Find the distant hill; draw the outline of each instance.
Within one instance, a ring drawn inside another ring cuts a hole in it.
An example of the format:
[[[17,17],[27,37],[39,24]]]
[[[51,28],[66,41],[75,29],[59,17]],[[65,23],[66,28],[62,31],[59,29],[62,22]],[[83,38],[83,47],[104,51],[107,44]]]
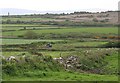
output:
[[[93,12],[97,12],[100,11],[98,12],[104,11],[108,11],[104,9],[95,8],[97,9],[87,9],[73,10],[68,10],[54,11],[44,11],[38,10],[40,11],[32,10],[24,9],[10,8],[0,8],[0,15],[7,15],[8,13],[8,12],[12,15],[19,15],[32,14],[40,14],[51,13],[55,13],[53,14],[58,13],[56,14],[65,13],[72,13],[76,11],[84,11]]]
[[[118,16],[118,11],[108,11],[104,12],[98,12],[94,13],[88,12],[75,12],[68,15],[66,15],[56,16],[57,20],[58,18],[61,19],[65,19],[66,20],[67,18],[67,21],[72,21],[80,23],[92,23],[99,24],[97,23],[104,24],[118,24],[118,20],[119,16],[118,18],[119,14]]]
[[[41,23],[46,24],[67,26],[75,25],[79,26],[77,25],[111,25],[109,26],[113,25],[117,25],[119,24],[118,19],[119,21],[118,17],[119,19],[118,11],[110,11],[98,12],[94,12],[78,11],[73,12],[71,11],[64,11],[64,14],[63,11],[41,11],[41,12],[33,10],[20,9],[16,9],[7,8],[0,10],[2,11],[1,14],[3,15],[7,15],[9,11],[10,14],[9,17],[11,16],[13,18],[18,18],[13,22],[11,18],[11,22],[16,23],[26,23],[26,20],[21,19],[24,18],[26,18],[27,20],[28,18],[27,23]],[[7,23],[7,21],[3,19],[3,22],[1,23]],[[20,18],[15,16],[17,15],[21,15]],[[7,18],[7,16],[4,16],[4,18]],[[33,18],[32,19],[28,19],[29,18]],[[27,14],[29,15],[24,15]],[[42,17],[42,21],[41,19]],[[42,14],[44,15],[41,15]]]

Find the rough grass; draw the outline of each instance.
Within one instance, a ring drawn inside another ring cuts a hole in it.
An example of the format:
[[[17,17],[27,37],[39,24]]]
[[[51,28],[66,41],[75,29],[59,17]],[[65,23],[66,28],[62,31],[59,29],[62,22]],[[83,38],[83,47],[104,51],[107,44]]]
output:
[[[80,42],[72,41],[68,43],[55,43],[62,40],[35,40],[17,39],[3,39],[3,44],[27,44],[35,42],[41,42],[41,41],[46,43],[49,42],[55,42],[52,48],[55,48],[50,50],[48,49],[44,51],[38,50],[37,49],[37,47],[40,48],[38,47],[42,48],[39,43],[34,44],[36,45],[35,48],[32,49],[37,51],[42,53],[46,56],[48,57],[50,56],[55,57],[59,57],[61,52],[62,56],[77,55],[79,56],[82,63],[83,64],[87,65],[87,66],[92,68],[93,65],[96,65],[98,68],[101,67],[102,70],[103,68],[102,74],[107,74],[105,75],[95,74],[91,74],[86,71],[85,72],[87,73],[81,73],[70,71],[64,71],[62,67],[57,64],[51,63],[49,59],[46,63],[39,62],[39,60],[35,60],[31,58],[30,59],[32,60],[30,64],[16,64],[12,63],[12,66],[11,63],[10,63],[3,65],[3,68],[8,69],[9,72],[14,74],[15,71],[15,75],[4,74],[7,71],[3,72],[3,80],[10,81],[52,81],[94,81],[118,81],[118,76],[116,75],[118,66],[118,62],[117,55],[119,54],[115,53],[111,54],[114,50],[105,51],[107,50],[105,48],[98,50],[94,48],[92,49],[88,48],[84,49],[76,48],[76,46],[97,46],[102,45],[108,43],[106,42]],[[83,28],[79,27],[75,28],[76,27],[70,28],[72,27],[58,29],[54,28],[55,29],[51,29],[52,27],[48,29],[34,30],[32,30],[39,34],[49,34],[47,33],[62,34],[64,37],[66,34],[73,33],[83,33],[108,34],[118,34],[118,28],[116,27],[107,28],[107,27],[102,28],[100,27],[91,27]],[[17,36],[22,35],[26,33],[26,30],[22,30],[24,31],[11,31],[3,32],[3,36]],[[17,58],[22,57],[18,55],[26,52],[26,55],[31,56],[31,54],[26,51],[22,52],[15,52],[9,51],[11,52],[3,52],[3,55],[6,57],[10,56],[14,56]],[[101,66],[104,62],[98,63],[93,62],[96,60],[108,62],[106,66]],[[15,28],[22,26],[20,27],[22,27],[26,25],[14,25],[16,26]],[[40,69],[34,69],[34,67],[32,66],[36,66]],[[15,49],[12,47],[7,47],[10,49]],[[19,71],[16,66],[20,66]],[[109,55],[104,58],[105,53],[107,55]],[[24,67],[26,68],[27,71],[24,71]],[[31,26],[35,27],[32,25],[27,25],[25,26]],[[13,71],[8,68],[9,67],[14,70]],[[86,53],[87,51],[89,51],[87,55]],[[104,59],[104,60],[100,58],[103,57]],[[59,51],[54,51],[57,49]],[[41,45],[45,46],[44,44]],[[9,25],[7,26],[8,27],[9,27]],[[11,26],[12,28],[12,25],[10,25]]]
[[[61,44],[55,44],[55,47],[59,47],[72,46],[72,47],[70,48],[75,47],[78,46],[76,47],[85,46],[83,47],[92,46],[97,46],[102,45],[108,43],[106,42],[69,42],[71,43]]]
[[[6,76],[4,80],[3,78],[3,81],[9,81],[7,80],[12,81],[118,81],[118,77],[114,75],[105,75],[91,74],[87,74],[83,73],[85,74],[80,73],[66,72],[45,72],[39,71],[35,71],[33,72],[35,73],[31,72],[26,73],[27,77],[25,76],[20,76],[14,77]],[[44,73],[47,75],[45,76],[41,75]]]
[[[108,72],[112,74],[116,73],[117,71],[118,73],[118,65],[119,67],[118,60],[118,55],[119,55],[117,51],[115,54],[114,52],[112,56],[107,56],[105,57],[105,61],[109,62],[108,63],[108,64],[105,68],[106,73],[108,73]]]
[[[26,68],[25,72],[23,69],[24,67],[21,67],[21,69],[20,71],[23,71],[20,73],[18,73],[19,68],[16,73],[17,73],[17,75],[15,74],[14,76],[14,73],[12,74],[11,75],[3,73],[3,81],[118,81],[118,76],[114,74],[109,75],[105,74],[107,75],[94,74],[88,73],[86,72],[82,73],[70,71],[64,71],[63,69],[59,69],[60,66],[54,68],[56,68],[55,70],[48,69],[55,66],[53,65],[55,64],[51,64],[51,62],[47,62],[43,63],[43,62],[39,64],[39,66],[41,65],[42,67],[42,69],[34,69],[32,68],[28,70]],[[113,72],[116,68],[117,66],[118,68],[117,59],[118,54],[116,53],[111,54],[113,55],[107,56],[105,57],[105,61],[109,62],[107,63],[109,64],[105,67],[109,68],[105,71],[107,72],[107,71],[112,69],[112,71],[109,71],[115,73]],[[36,58],[36,60],[35,60],[31,58],[31,61],[33,62],[36,62],[37,59],[38,61],[38,58]],[[15,64],[11,63],[13,68],[14,68],[15,66],[16,68]],[[25,64],[21,66],[23,66],[27,65],[28,63]],[[33,64],[33,67],[36,64],[37,65],[36,63],[34,63],[34,64],[32,63]],[[20,64],[18,65],[17,65],[18,67],[22,65]],[[31,66],[29,66],[25,67],[28,68]],[[10,64],[5,64],[8,65],[9,65],[10,68]],[[15,71],[14,71],[15,73],[16,69],[15,67]],[[13,72],[12,69],[11,71]],[[45,67],[45,71],[44,69]],[[39,63],[39,60],[38,62]],[[56,70],[57,69],[57,72]]]
[[[119,28],[115,27],[107,28],[109,27],[105,28],[107,27],[101,28],[102,27],[95,28],[97,27],[93,27],[89,28],[68,28],[54,29],[50,29],[36,30],[32,30],[39,34],[52,33],[57,34],[61,34],[73,32],[77,33],[78,32],[83,33],[81,32],[92,33],[97,33],[110,34],[108,33],[118,34],[118,29]],[[8,32],[10,31],[6,32],[3,32],[3,36],[16,36],[25,34],[26,30],[22,31],[12,31]]]
[[[2,44],[4,45],[13,44],[29,44],[35,42],[52,42],[63,41],[61,40],[45,40],[37,39],[0,39],[0,42],[2,40]]]
[[[31,58],[35,56],[29,56],[31,61],[30,60],[30,65],[29,63],[23,64],[25,65],[20,64],[17,64],[17,66],[23,66],[19,69],[21,70],[19,71],[18,72],[19,68],[17,69],[16,65],[13,63],[9,63],[5,65],[4,66],[4,67],[8,65],[11,68],[16,71],[11,71],[18,73],[14,75],[4,74],[3,72],[3,80],[8,81],[6,80],[17,81],[48,81],[118,81],[118,77],[116,73],[117,73],[118,63],[118,53],[112,48],[113,49],[106,48],[108,49],[83,49],[83,52],[77,53],[79,52],[65,52],[61,54],[73,55],[74,54],[80,56],[81,59],[83,59],[83,61],[86,61],[86,60],[90,63],[87,63],[85,62],[87,66],[87,64],[92,64],[87,59],[91,58],[93,59],[92,61],[94,62],[94,59],[99,59],[100,57],[100,63],[101,65],[102,61],[108,62],[106,66],[102,66],[102,70],[103,69],[105,70],[102,72],[106,72],[102,75],[98,74],[94,74],[88,73],[86,70],[86,73],[81,73],[70,71],[64,71],[62,67],[61,67],[56,64],[53,64],[51,63],[51,59],[45,62],[46,63],[42,62],[39,63],[38,59],[41,57],[37,58],[36,56],[35,60]],[[48,54],[45,56],[48,56],[50,54],[55,55],[54,54],[59,56],[59,52],[41,52],[44,54]],[[81,57],[83,57],[85,52],[85,55],[87,50],[89,54],[83,58]],[[41,68],[39,69],[33,69],[34,65],[39,66],[36,68]],[[103,56],[105,56],[104,60],[101,60],[102,55]],[[23,70],[24,66],[25,66],[27,71],[25,71]],[[52,67],[54,69],[50,70],[52,69],[48,69]],[[16,51],[16,54],[19,54],[19,52],[17,53]],[[10,54],[8,51],[8,55]],[[20,57],[22,56],[18,56],[18,58]],[[56,71],[56,69],[58,70],[60,71]],[[57,67],[55,66],[56,65],[57,65]],[[56,56],[52,56],[54,57]],[[98,62],[97,64],[99,64]],[[45,68],[45,72],[44,70]],[[21,71],[21,74],[20,72]]]
[[[52,18],[29,18],[25,17],[21,18],[14,18],[16,17],[6,18],[5,17],[1,20],[4,21],[10,20],[15,21],[19,21],[17,20],[22,21],[26,21],[24,22],[28,21],[32,21],[30,20],[35,21],[48,20],[52,20]]]
[[[66,56],[73,52],[74,51],[65,51],[67,52],[59,51],[54,51],[56,52],[52,51],[41,51],[39,52],[46,56],[52,56],[54,58],[60,57],[60,54],[62,54],[62,56]],[[33,56],[29,53],[27,52],[16,52],[13,51],[9,52],[2,52],[3,56],[6,57],[13,56],[18,57],[23,55],[20,54],[24,53],[29,56]]]

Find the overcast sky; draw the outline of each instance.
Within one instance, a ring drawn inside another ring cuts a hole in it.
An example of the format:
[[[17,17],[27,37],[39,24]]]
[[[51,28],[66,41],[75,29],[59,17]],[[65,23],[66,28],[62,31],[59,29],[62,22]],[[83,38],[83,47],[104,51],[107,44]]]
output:
[[[101,10],[99,11],[104,10],[118,10],[118,3],[120,0],[1,0],[0,3],[0,9],[3,8],[11,8],[26,9],[30,10],[45,11],[60,11],[71,10],[78,11],[86,9],[89,10],[99,10],[97,11]]]

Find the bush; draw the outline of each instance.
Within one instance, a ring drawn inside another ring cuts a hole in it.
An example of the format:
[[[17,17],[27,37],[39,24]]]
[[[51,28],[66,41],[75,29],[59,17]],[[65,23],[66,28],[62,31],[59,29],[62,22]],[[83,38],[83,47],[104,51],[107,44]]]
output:
[[[14,76],[17,75],[17,69],[15,64],[13,63],[6,63],[6,65],[3,65],[2,68],[3,72],[6,74]]]
[[[95,18],[94,17],[93,22],[98,22],[98,20],[99,19]]]
[[[37,70],[42,71],[62,71],[64,69],[63,66],[58,63],[51,58],[53,57],[47,56],[42,56],[44,57],[38,56],[28,56],[24,58],[22,58],[26,61],[21,61],[21,59],[18,63],[16,62],[8,61],[4,61],[4,63],[2,63],[2,70],[4,75],[15,76],[19,75],[23,75],[27,73],[25,72],[29,72]]]
[[[103,47],[111,48],[114,47],[119,48],[120,46],[120,42],[110,42],[102,46]]]
[[[38,34],[33,31],[28,31],[24,34],[24,38],[30,39],[34,39],[38,38]]]

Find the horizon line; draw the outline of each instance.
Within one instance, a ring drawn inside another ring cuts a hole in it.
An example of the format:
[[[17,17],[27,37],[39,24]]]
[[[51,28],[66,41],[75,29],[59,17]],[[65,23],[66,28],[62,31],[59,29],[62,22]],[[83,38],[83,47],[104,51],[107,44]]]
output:
[[[0,13],[0,17],[1,15],[5,15],[5,16],[8,15],[8,12],[10,15],[34,15],[34,14],[63,14],[64,13],[64,14],[70,14],[70,13],[74,13],[74,12],[102,13],[102,12],[112,12],[112,11],[115,12],[115,11],[120,11],[118,8],[117,10],[109,10],[109,9],[104,9],[103,10],[98,8],[94,8],[89,10],[89,9],[80,9],[80,10],[48,10],[48,11],[47,10],[41,11],[40,10],[19,9],[19,8],[0,8],[0,11],[1,13]],[[18,9],[18,10],[21,10],[21,12],[19,11],[18,12],[20,12],[21,14],[18,13],[13,10],[13,12],[11,12],[12,10],[9,11],[9,10],[5,10],[4,12],[2,12],[3,9],[16,9],[17,10]],[[23,11],[26,11],[26,12],[23,12]],[[23,11],[22,11],[23,10]]]

